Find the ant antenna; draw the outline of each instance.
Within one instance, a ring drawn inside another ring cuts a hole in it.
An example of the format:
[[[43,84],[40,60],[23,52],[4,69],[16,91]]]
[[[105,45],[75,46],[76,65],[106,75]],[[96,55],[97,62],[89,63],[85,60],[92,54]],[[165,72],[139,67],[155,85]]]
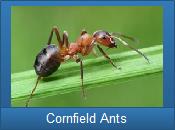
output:
[[[41,78],[42,77],[38,76],[35,86],[32,91],[29,98],[28,99],[26,103],[26,106],[27,108],[30,101],[31,97],[32,99],[33,94],[36,89],[38,83]]]
[[[122,37],[130,40],[136,43],[139,43],[139,40],[133,37],[126,35],[123,34],[119,32],[112,32],[111,35],[114,36]]]
[[[145,56],[147,55],[145,55],[141,52],[135,48],[131,46],[125,41],[118,37],[112,36],[118,40],[124,45],[135,51],[139,54],[143,56],[147,61],[149,63],[150,63],[149,59]]]

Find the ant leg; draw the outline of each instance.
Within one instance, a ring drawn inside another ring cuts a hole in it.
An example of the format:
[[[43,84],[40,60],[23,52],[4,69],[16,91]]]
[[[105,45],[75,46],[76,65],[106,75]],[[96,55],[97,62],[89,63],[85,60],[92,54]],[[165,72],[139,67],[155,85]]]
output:
[[[42,77],[38,76],[35,86],[32,91],[30,95],[30,96],[26,102],[26,106],[27,108],[30,101],[31,97],[32,99],[33,94],[36,89],[38,83],[41,78]]]
[[[85,93],[85,91],[83,85],[83,63],[81,59],[77,57],[79,56],[77,55],[75,55],[74,58],[76,61],[76,63],[79,63],[80,61],[80,70],[81,80],[81,84],[82,94],[84,98],[86,98]]]
[[[144,57],[145,61],[146,59],[149,64],[150,62],[146,55],[144,54],[140,51],[131,46],[126,42],[120,38],[118,37],[113,37],[115,38],[121,42],[124,46],[126,46],[131,49],[135,51],[139,54]]]
[[[118,69],[118,68],[113,62],[110,58],[103,50],[98,44],[97,46],[99,50],[103,55],[106,59],[108,59],[111,64],[112,65],[116,68]]]
[[[63,44],[67,45],[66,46],[67,49],[69,46],[68,35],[67,31],[64,31],[63,36]]]
[[[83,64],[81,59],[80,61],[80,68],[81,78],[81,82],[82,94],[85,99],[85,96],[86,98],[84,89],[83,84]]]
[[[55,26],[54,26],[51,31],[48,42],[47,44],[50,45],[52,40],[53,34],[53,32],[55,32],[59,45],[60,49],[63,45],[63,44],[61,40],[58,28]]]

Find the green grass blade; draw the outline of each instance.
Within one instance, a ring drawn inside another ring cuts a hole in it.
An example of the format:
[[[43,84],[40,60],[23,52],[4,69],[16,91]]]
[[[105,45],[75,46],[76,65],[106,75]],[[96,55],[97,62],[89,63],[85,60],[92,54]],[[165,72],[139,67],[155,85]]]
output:
[[[97,58],[89,59],[83,59],[84,67],[84,87],[90,89],[90,88],[103,87],[99,85],[107,81],[109,84],[114,81],[117,82],[126,78],[131,78],[136,76],[140,76],[160,72],[162,72],[163,66],[163,55],[162,53],[163,49],[163,45],[159,45],[141,49],[139,50],[144,53],[150,59],[150,64],[147,63],[145,59],[133,51],[130,51],[119,53],[109,55],[114,62],[121,67],[121,70],[118,70],[115,68],[107,61],[102,56]],[[78,63],[72,62],[68,62],[61,65],[58,71],[51,76],[40,81],[33,97],[34,98],[39,98],[54,95],[67,93],[75,91],[80,91],[81,82],[80,79],[80,67]],[[25,72],[15,73],[11,74],[11,96],[12,100],[16,100],[27,99],[30,93],[34,86],[37,77],[34,70],[30,70]]]

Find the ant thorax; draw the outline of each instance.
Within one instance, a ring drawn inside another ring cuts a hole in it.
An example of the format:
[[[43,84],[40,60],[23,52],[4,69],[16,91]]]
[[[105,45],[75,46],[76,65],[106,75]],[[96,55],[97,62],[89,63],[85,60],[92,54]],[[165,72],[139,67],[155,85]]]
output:
[[[80,52],[83,56],[87,55],[92,51],[94,44],[93,45],[94,41],[93,43],[94,40],[93,36],[92,36],[89,34],[87,33],[82,34],[79,38],[78,38],[76,42],[78,46],[79,50],[79,54]]]

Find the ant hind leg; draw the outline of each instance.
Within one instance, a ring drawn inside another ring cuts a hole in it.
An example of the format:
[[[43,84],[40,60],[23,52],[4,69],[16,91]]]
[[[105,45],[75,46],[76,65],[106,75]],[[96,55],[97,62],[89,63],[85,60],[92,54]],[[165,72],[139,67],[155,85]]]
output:
[[[65,43],[66,48],[70,47],[69,46],[68,35],[67,31],[64,31],[63,36],[63,46]]]
[[[57,27],[58,26],[54,26],[51,31],[48,42],[47,44],[50,45],[52,40],[53,34],[55,32],[58,42],[60,49],[63,45],[63,43],[60,37],[59,31]]]
[[[26,107],[28,107],[29,103],[32,98],[33,94],[35,91],[39,81],[40,81],[41,77],[39,75],[38,77],[36,83],[33,89],[32,88],[32,92],[31,92],[30,96],[26,102]]]

